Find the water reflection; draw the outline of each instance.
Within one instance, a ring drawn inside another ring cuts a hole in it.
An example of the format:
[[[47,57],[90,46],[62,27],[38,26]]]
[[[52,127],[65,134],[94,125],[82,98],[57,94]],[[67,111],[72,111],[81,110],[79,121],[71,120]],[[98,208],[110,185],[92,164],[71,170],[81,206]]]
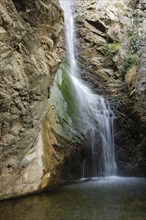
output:
[[[54,192],[49,194],[49,193],[29,197],[17,200],[1,202],[0,205],[0,219],[3,220],[124,220],[146,220],[146,179],[142,178],[107,178],[105,179],[94,179],[94,181],[87,181],[61,187]]]

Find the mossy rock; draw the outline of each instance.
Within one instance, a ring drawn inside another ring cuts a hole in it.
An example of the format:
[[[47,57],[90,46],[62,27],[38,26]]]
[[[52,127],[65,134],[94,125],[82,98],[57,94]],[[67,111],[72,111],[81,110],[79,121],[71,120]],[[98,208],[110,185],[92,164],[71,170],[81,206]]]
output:
[[[76,116],[80,115],[79,114],[78,104],[77,95],[76,89],[72,81],[71,77],[68,72],[70,72],[69,71],[68,67],[64,64],[63,63],[60,67],[60,68],[62,75],[62,79],[61,84],[57,82],[57,85],[67,105],[67,113],[74,121],[76,117]]]

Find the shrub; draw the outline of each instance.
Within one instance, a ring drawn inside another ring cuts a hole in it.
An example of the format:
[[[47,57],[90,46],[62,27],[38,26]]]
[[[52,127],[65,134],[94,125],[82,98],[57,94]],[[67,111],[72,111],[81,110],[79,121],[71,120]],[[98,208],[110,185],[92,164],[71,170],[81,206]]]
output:
[[[113,55],[117,54],[120,50],[121,46],[120,43],[116,42],[112,43],[109,43],[107,46],[107,55]]]
[[[139,56],[137,54],[133,54],[132,53],[128,54],[128,55],[124,60],[123,64],[121,68],[120,75],[124,81],[124,79],[126,74],[129,69],[133,64],[138,65],[139,63]]]

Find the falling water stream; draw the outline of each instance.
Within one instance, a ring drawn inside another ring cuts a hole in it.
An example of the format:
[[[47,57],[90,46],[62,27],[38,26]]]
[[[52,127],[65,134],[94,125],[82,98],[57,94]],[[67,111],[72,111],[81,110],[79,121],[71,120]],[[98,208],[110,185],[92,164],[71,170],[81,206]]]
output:
[[[103,155],[102,159],[103,163],[102,177],[89,179],[85,181],[80,181],[73,184],[63,186],[50,193],[46,192],[42,194],[14,200],[0,202],[0,219],[3,220],[124,220],[146,220],[146,178],[142,178],[130,177],[132,178],[116,177],[109,177],[116,174],[116,167],[114,151],[113,128],[113,120],[114,116],[109,104],[105,99],[100,96],[93,94],[91,90],[83,82],[79,77],[78,73],[79,73],[74,54],[74,25],[70,1],[66,0],[61,0],[60,3],[65,12],[66,36],[66,43],[70,69],[71,78],[75,88],[76,88],[80,105],[85,117],[85,121],[90,131],[89,135],[92,148],[92,171],[91,176],[94,177],[98,176],[97,165],[98,158],[97,157],[98,151],[97,144],[97,133],[100,134],[102,145],[102,151]],[[86,167],[87,161],[83,161],[83,177],[86,177]]]
[[[75,88],[77,92],[80,108],[84,111],[86,123],[88,127],[89,132],[89,136],[92,152],[91,169],[90,176],[95,177],[100,175],[103,176],[111,176],[116,175],[116,166],[114,148],[113,123],[114,115],[107,100],[100,96],[93,93],[89,87],[82,81],[79,75],[79,68],[78,68],[75,56],[75,49],[74,44],[75,38],[74,29],[75,31],[74,25],[74,21],[72,11],[74,5],[73,1],[68,0],[64,1],[65,0],[60,0],[61,7],[64,11],[65,23],[65,35],[66,47],[69,69],[70,75]],[[88,167],[88,162],[86,158],[82,164],[82,177],[86,177],[88,172],[87,173]],[[100,156],[101,160],[100,165],[98,161],[99,159],[99,147],[96,139],[98,134],[100,134],[101,143],[102,147],[102,152]]]

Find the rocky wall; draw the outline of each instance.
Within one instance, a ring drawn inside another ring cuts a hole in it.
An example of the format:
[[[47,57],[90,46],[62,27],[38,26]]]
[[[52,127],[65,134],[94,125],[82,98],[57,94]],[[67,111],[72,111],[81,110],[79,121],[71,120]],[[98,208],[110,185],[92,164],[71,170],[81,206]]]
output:
[[[77,49],[76,53],[82,76],[89,85],[96,93],[104,96],[109,100],[115,114],[115,141],[116,159],[118,166],[118,175],[128,175],[146,176],[146,163],[146,140],[145,136],[146,126],[146,120],[145,116],[146,112],[145,99],[146,101],[146,95],[145,91],[146,87],[145,82],[146,78],[145,55],[145,42],[144,38],[145,34],[145,14],[146,8],[145,1],[126,1],[122,0],[118,1],[94,1],[83,1],[82,5],[76,1],[75,20],[76,20],[77,40],[76,44],[78,49]]]
[[[53,184],[51,175],[45,168],[44,156],[47,150],[44,146],[44,133],[43,122],[49,107],[48,102],[50,88],[56,72],[61,61],[59,55],[58,45],[62,40],[60,33],[63,28],[63,15],[59,5],[58,1],[44,0],[46,1],[36,0],[25,0],[21,1],[13,0],[2,0],[0,3],[0,199],[23,195],[41,190],[48,184],[51,188],[60,181],[57,179]]]

